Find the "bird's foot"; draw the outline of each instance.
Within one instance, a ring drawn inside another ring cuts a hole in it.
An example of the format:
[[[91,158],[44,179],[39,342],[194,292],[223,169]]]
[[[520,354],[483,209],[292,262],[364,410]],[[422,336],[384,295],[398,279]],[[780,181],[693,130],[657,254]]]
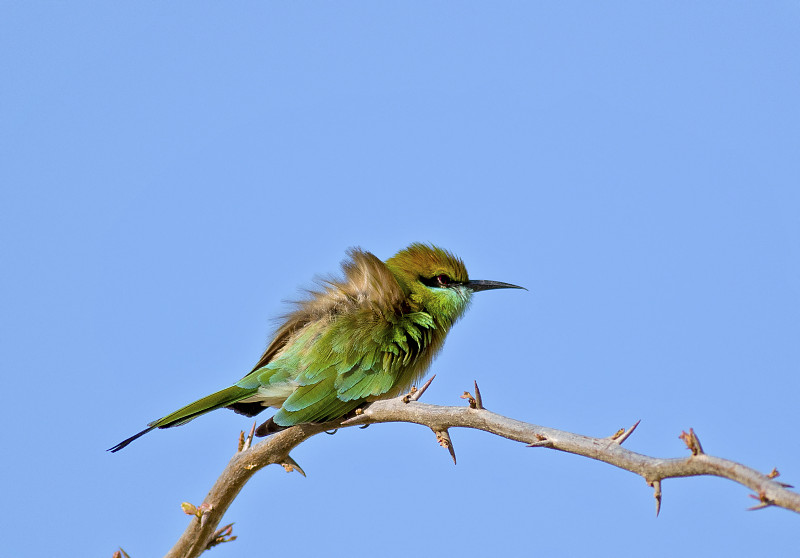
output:
[[[255,437],[265,437],[275,433],[279,432],[288,428],[277,424],[273,421],[273,417],[272,417],[257,427],[255,431]]]

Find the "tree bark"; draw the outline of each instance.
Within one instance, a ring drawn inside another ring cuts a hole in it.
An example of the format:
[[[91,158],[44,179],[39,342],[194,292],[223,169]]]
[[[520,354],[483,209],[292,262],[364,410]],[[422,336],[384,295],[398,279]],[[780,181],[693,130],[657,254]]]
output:
[[[536,447],[553,449],[602,461],[639,475],[653,488],[656,501],[656,514],[661,508],[661,480],[668,478],[708,475],[726,478],[752,489],[757,503],[752,509],[776,506],[800,513],[800,494],[788,489],[792,486],[776,481],[777,471],[766,474],[729,460],[705,454],[693,429],[681,435],[692,455],[681,458],[657,458],[626,450],[622,445],[639,423],[606,438],[594,438],[515,420],[491,412],[483,408],[477,384],[474,397],[465,393],[470,403],[468,407],[448,407],[421,403],[416,401],[431,381],[420,390],[404,397],[370,403],[362,412],[352,417],[322,424],[306,424],[295,426],[271,435],[264,441],[248,448],[252,433],[243,449],[234,455],[200,506],[187,505],[186,511],[195,515],[179,540],[165,557],[170,558],[195,558],[212,546],[226,541],[231,529],[216,530],[227,509],[252,475],[267,465],[280,464],[289,470],[303,471],[288,454],[292,449],[314,435],[333,429],[387,422],[408,422],[428,426],[436,435],[437,441],[448,450],[455,462],[455,451],[447,430],[454,427],[473,428]]]

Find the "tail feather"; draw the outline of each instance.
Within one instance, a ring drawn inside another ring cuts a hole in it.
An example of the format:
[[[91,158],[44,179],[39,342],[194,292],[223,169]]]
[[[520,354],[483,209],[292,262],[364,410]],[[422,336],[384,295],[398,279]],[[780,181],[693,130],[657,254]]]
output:
[[[107,450],[113,453],[118,451],[122,449],[138,438],[156,428],[156,427],[151,426],[147,428],[112,447]]]
[[[157,428],[168,428],[182,425],[201,415],[217,409],[231,405],[256,393],[258,388],[249,389],[239,387],[234,385],[203,398],[181,408],[174,412],[148,424],[147,428],[114,446],[107,451],[116,452],[122,449],[138,438]]]

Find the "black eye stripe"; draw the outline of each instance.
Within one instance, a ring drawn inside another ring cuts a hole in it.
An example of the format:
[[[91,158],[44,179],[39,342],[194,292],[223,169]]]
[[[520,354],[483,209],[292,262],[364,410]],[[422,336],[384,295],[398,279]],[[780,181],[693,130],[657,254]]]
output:
[[[454,285],[455,283],[449,275],[445,274],[439,274],[432,277],[420,277],[420,281],[427,286],[431,287],[444,288],[449,287]]]

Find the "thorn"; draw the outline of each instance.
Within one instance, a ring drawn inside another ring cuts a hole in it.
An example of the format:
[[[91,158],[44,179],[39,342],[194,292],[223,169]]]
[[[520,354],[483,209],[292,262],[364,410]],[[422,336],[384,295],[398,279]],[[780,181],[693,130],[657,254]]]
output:
[[[693,455],[699,455],[704,454],[703,449],[697,436],[691,427],[688,434],[684,430],[679,436],[684,442],[691,451]]]
[[[662,498],[661,483],[660,479],[648,484],[654,488],[654,497],[656,501],[656,517],[658,517],[660,512]]]
[[[446,448],[449,451],[455,466],[456,462],[456,457],[453,444],[447,429],[439,431],[434,431],[438,442],[442,447]]]
[[[772,479],[776,478],[781,475],[775,466],[772,471],[766,476],[771,479]]]
[[[244,449],[245,442],[244,431],[240,431],[238,440],[237,453],[243,451]]]
[[[257,421],[254,420],[254,422],[252,426],[248,436],[245,443],[245,449],[249,449],[252,445],[253,440],[254,440]]]
[[[219,529],[212,534],[206,547],[206,551],[207,550],[219,544],[236,540],[238,536],[232,535],[231,536],[233,523]]]
[[[476,380],[474,382],[475,394],[476,408],[479,409],[484,409],[483,403],[482,400],[482,396]]]
[[[781,475],[779,472],[776,468],[772,468],[774,469],[767,475],[768,478],[773,480]],[[777,484],[785,488],[794,488],[793,485],[792,485],[777,481],[775,481]]]
[[[758,505],[747,508],[746,512],[747,511],[755,511],[760,510],[766,508],[770,506],[770,504],[763,504],[763,503]]]
[[[541,434],[535,434],[537,441],[529,444],[525,447],[544,447],[551,448],[555,446],[552,441],[548,439],[545,435]]]
[[[635,430],[638,426],[642,420],[638,420],[634,425],[627,430],[621,429],[613,435],[612,434],[611,438],[616,444],[621,445]]]
[[[293,471],[297,471],[299,473],[304,477],[306,477],[306,473],[303,470],[299,465],[291,456],[287,455],[283,462],[279,464],[283,466],[287,473],[289,473]]]
[[[332,435],[336,434],[338,431],[338,429],[334,429],[332,430],[323,432],[326,434],[331,435]]]
[[[205,502],[197,508],[197,512],[201,515],[198,516],[202,519],[202,515],[203,516],[212,511],[213,507],[211,504]]]
[[[436,376],[435,373],[422,387],[418,389],[412,388],[411,392],[405,397],[403,399],[404,402],[414,401],[418,401],[434,380]]]
[[[758,505],[748,508],[747,511],[754,511],[766,508],[774,505],[774,502],[768,498],[763,490],[757,495],[750,494],[749,497],[759,500],[761,502]]]
[[[253,425],[246,439],[243,431],[240,431],[239,439],[238,452],[244,451],[250,448],[252,444],[254,438],[256,427],[256,421],[254,421]]]
[[[118,551],[117,551],[113,554],[112,558],[130,558],[129,554],[120,547]]]

